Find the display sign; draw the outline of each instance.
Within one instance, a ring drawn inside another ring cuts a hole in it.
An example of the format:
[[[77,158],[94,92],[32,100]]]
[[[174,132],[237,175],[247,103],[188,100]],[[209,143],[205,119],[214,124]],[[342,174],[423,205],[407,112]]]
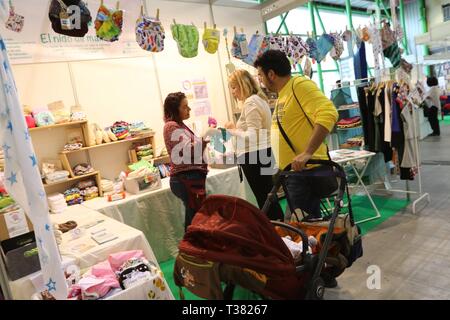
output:
[[[110,42],[100,40],[96,35],[94,23],[100,4],[100,0],[89,0],[88,5],[92,18],[92,22],[89,27],[89,32],[82,38],[71,37],[55,33],[52,28],[48,15],[49,9],[48,5],[49,1],[41,0],[14,0],[15,12],[24,16],[24,25],[21,32],[14,32],[1,25],[1,30],[8,52],[12,64],[22,64],[50,62],[89,60],[130,57],[150,56],[151,53],[141,49],[136,41],[135,28],[136,21],[140,14],[141,1],[136,0],[120,1],[120,7],[124,12],[123,29],[118,41]],[[109,2],[104,4],[115,6],[115,2]]]

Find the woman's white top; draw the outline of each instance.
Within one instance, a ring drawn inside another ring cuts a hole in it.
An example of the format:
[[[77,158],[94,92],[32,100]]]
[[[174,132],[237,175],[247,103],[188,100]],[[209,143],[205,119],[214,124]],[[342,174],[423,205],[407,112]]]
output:
[[[228,130],[229,133],[236,137],[236,154],[239,156],[245,153],[266,149],[270,147],[270,138],[271,120],[272,116],[270,108],[267,102],[256,94],[246,99],[243,106],[241,115],[236,125],[236,129],[232,129]]]

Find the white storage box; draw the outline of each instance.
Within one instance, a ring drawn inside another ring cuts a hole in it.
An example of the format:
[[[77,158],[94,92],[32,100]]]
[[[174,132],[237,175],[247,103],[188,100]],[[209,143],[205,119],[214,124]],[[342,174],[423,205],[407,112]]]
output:
[[[162,186],[159,172],[148,175],[136,178],[126,178],[124,183],[125,189],[128,193],[136,194],[144,192],[158,189]]]

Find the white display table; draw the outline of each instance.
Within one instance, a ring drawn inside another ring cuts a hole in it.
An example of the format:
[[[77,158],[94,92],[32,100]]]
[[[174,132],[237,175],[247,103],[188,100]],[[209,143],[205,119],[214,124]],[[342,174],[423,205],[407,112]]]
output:
[[[79,205],[75,205],[68,208],[64,213],[50,216],[53,223],[63,223],[70,220],[76,221],[78,226],[86,225],[96,221],[103,221],[81,233],[81,238],[73,239],[70,231],[62,235],[62,242],[59,246],[60,252],[64,259],[74,263],[83,271],[92,266],[107,259],[110,254],[122,251],[135,250],[142,250],[147,259],[158,265],[157,261],[151,247],[142,232],[119,222],[104,215],[94,210]],[[36,291],[35,285],[39,286],[39,272],[33,274],[9,283],[13,299],[29,300]],[[91,237],[91,233],[101,229],[105,229],[110,233],[117,235],[117,239],[98,245]]]
[[[106,198],[97,198],[86,202],[81,205],[85,207],[105,214],[105,215],[142,231],[149,242],[159,262],[162,262],[176,257],[178,250],[178,245],[184,234],[184,220],[185,210],[181,201],[171,192],[169,184],[169,178],[162,179],[162,188],[157,190],[147,192],[135,195],[127,194],[126,198],[122,200],[112,202],[108,202]],[[206,186],[208,194],[223,194],[247,199],[251,202],[255,203],[253,193],[246,188],[244,183],[240,184],[238,169],[236,166],[228,169],[210,169],[207,178]]]

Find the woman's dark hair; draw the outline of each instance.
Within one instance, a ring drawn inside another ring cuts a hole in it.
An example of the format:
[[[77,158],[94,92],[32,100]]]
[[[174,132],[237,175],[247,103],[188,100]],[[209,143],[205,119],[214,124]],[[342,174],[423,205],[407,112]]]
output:
[[[271,69],[277,76],[281,77],[290,76],[291,74],[291,65],[285,53],[281,51],[277,50],[268,50],[262,54],[259,58],[257,58],[254,64],[255,69],[256,68],[260,67],[266,76]]]
[[[436,77],[428,77],[427,79],[427,83],[428,87],[436,86],[438,85],[438,81]]]
[[[173,93],[170,93],[166,98],[164,104],[164,120],[166,121],[170,121],[170,120],[174,121],[179,122],[181,121],[179,112],[179,108],[181,104],[182,100],[186,98],[185,94],[181,92],[177,92]]]

